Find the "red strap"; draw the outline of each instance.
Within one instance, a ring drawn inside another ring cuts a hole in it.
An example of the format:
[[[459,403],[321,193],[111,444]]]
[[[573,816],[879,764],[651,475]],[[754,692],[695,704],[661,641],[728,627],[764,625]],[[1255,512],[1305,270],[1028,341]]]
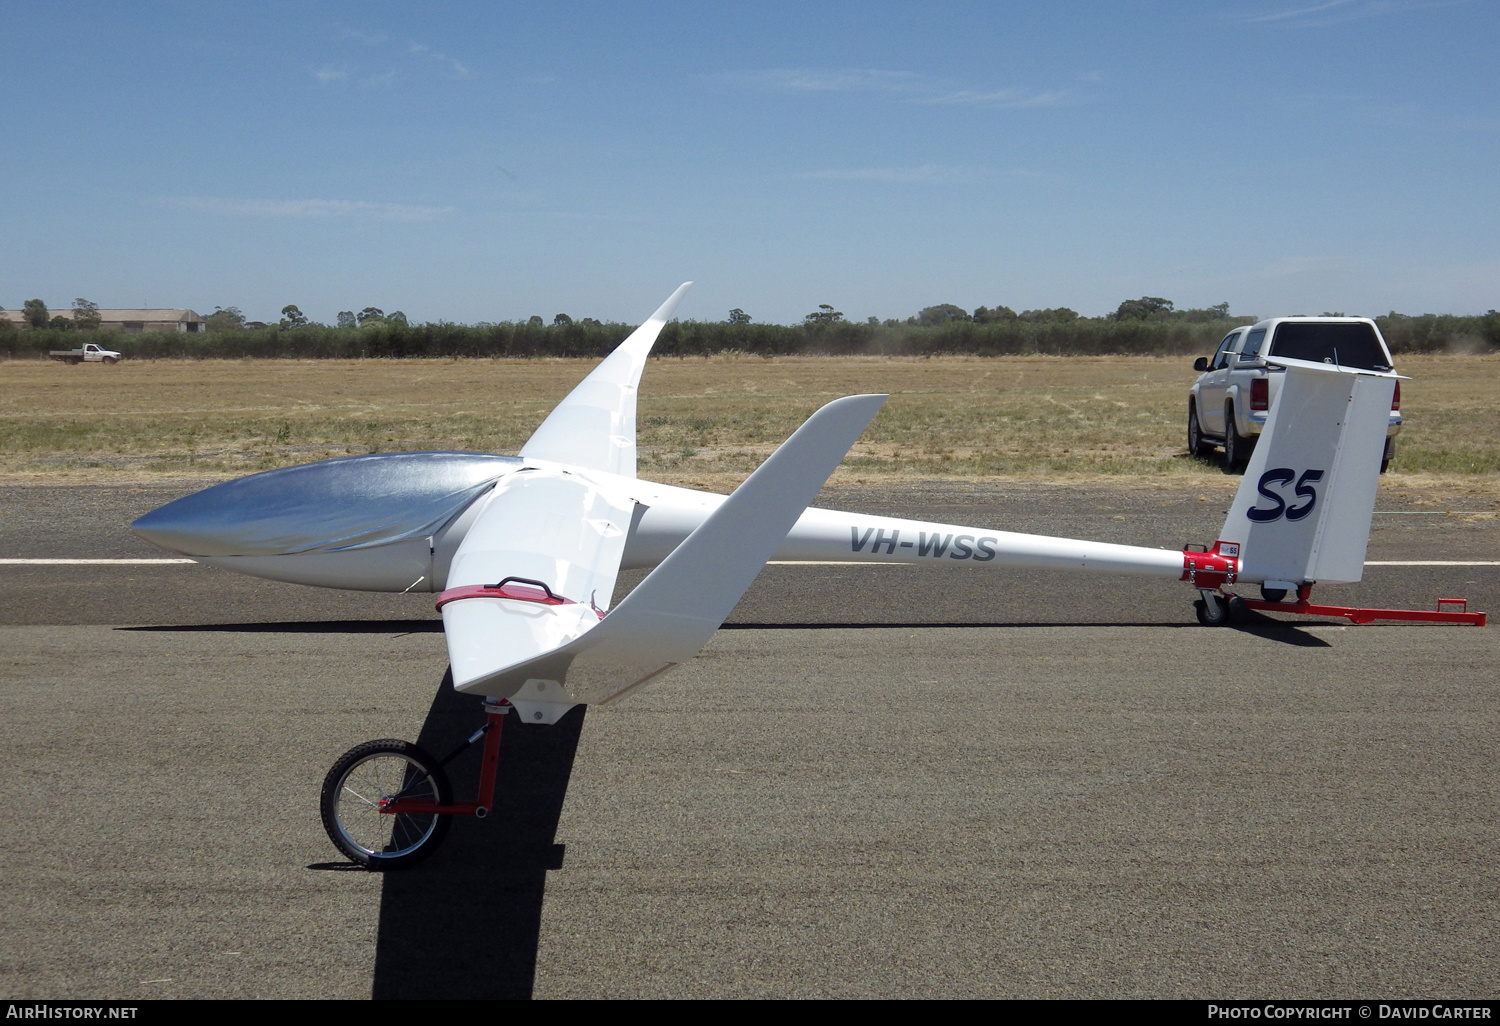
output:
[[[506,583],[499,587],[484,585],[472,585],[449,589],[441,593],[436,602],[435,607],[438,611],[449,602],[464,599],[484,597],[489,598],[499,598],[533,602],[548,605],[562,605],[577,604],[570,600],[548,594],[544,589],[513,583]]]

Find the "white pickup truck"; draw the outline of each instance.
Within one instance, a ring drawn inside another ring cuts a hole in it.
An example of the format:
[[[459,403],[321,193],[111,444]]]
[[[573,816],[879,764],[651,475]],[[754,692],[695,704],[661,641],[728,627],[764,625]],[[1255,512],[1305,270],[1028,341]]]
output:
[[[1394,368],[1390,352],[1374,321],[1366,318],[1332,317],[1281,317],[1234,329],[1224,337],[1212,358],[1197,358],[1193,368],[1202,373],[1190,390],[1188,405],[1188,450],[1191,455],[1208,457],[1215,447],[1223,447],[1226,468],[1232,471],[1244,465],[1267,419],[1270,406],[1280,389],[1281,369],[1267,364],[1265,358],[1279,356],[1387,372]],[[1383,474],[1394,454],[1394,441],[1401,428],[1400,385],[1398,380],[1387,427],[1385,448],[1380,470]]]
[[[120,359],[122,355],[118,352],[106,350],[94,343],[88,343],[80,348],[69,350],[52,350],[48,354],[51,359],[59,360],[71,365],[75,365],[84,362],[100,362],[104,364],[116,364]]]

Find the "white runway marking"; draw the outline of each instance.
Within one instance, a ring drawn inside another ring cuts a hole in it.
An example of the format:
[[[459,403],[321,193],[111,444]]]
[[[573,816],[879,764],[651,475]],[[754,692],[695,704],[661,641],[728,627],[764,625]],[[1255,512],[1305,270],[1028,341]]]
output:
[[[0,558],[0,565],[144,565],[191,564],[197,561],[185,558],[12,558]]]
[[[1461,567],[1500,566],[1500,560],[1472,560],[1468,561],[1432,560],[1408,560],[1406,561],[1365,561],[1365,566],[1407,567],[1430,566]],[[767,565],[782,566],[834,566],[855,567],[908,566],[923,565],[918,563],[834,561],[774,561],[769,561]]]
[[[1365,561],[1365,566],[1411,567],[1422,566],[1475,567],[1482,566],[1500,566],[1500,560],[1475,561],[1417,560],[1407,561]],[[820,561],[774,561],[769,561],[767,565],[780,566],[830,566],[853,567],[883,567],[924,565],[910,562]]]
[[[195,564],[195,560],[184,558],[0,558],[0,565],[162,565]],[[1410,560],[1406,561],[1365,561],[1365,566],[1410,567],[1425,566],[1462,567],[1500,566],[1500,560]],[[908,562],[824,561],[773,561],[767,565],[782,566],[896,567],[922,565]]]
[[[910,566],[918,564],[906,562],[823,561],[780,561],[772,560],[767,562],[767,565],[778,566],[810,566],[875,567]]]
[[[1455,561],[1433,560],[1417,560],[1413,561],[1366,561],[1365,566],[1440,566],[1463,567],[1486,566],[1500,566],[1500,561]]]

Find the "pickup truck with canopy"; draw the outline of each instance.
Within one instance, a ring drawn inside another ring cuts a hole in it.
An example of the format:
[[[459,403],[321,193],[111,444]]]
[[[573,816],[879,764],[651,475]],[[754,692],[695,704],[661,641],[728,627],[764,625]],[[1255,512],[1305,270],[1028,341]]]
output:
[[[1330,317],[1280,317],[1233,329],[1224,337],[1212,358],[1200,357],[1193,363],[1200,376],[1191,388],[1188,401],[1188,451],[1203,458],[1222,446],[1226,468],[1232,471],[1244,466],[1264,425],[1281,382],[1281,369],[1273,364],[1276,357],[1304,360],[1380,372],[1393,371],[1393,360],[1376,324],[1368,318]],[[1398,380],[1387,425],[1385,446],[1380,469],[1384,473],[1394,455],[1395,438],[1401,429],[1400,388]]]

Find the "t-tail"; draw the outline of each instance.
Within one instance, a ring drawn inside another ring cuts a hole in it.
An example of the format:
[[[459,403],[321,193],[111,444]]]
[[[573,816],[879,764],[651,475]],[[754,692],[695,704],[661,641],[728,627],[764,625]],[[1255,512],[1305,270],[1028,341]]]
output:
[[[1241,581],[1262,582],[1269,589],[1294,589],[1305,583],[1358,583],[1362,575],[1396,374],[1288,359],[1272,362],[1284,368],[1284,380],[1220,535],[1219,554],[1238,559],[1238,576]]]

